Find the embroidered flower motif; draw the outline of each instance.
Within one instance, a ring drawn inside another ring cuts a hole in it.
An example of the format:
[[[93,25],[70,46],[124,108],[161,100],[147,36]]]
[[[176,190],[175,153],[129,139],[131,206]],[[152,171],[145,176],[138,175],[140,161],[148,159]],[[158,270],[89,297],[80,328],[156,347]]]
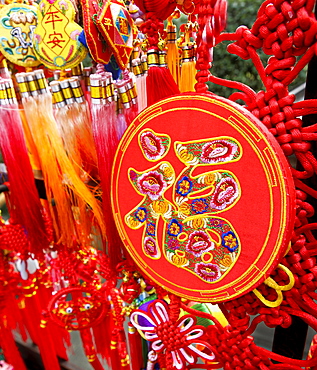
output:
[[[169,315],[169,309],[166,303],[158,300],[149,305],[147,312],[140,310],[135,310],[131,315],[130,319],[132,324],[135,328],[144,332],[145,339],[152,342],[151,349],[148,356],[153,363],[158,358],[157,354],[162,353],[165,357],[170,354],[173,360],[173,368],[180,370],[185,368],[187,363],[192,364],[197,363],[198,356],[206,360],[211,361],[216,358],[210,346],[204,339],[205,331],[204,327],[196,324],[196,318],[190,315],[183,316],[175,322],[170,320]]]
[[[139,207],[135,212],[135,216],[137,219],[139,221],[143,223],[147,218],[148,211],[147,210],[147,209],[143,207]]]
[[[200,263],[195,266],[195,272],[204,280],[208,282],[212,282],[217,280],[221,277],[221,273],[220,269],[217,265],[209,263]]]
[[[206,200],[202,198],[198,199],[193,200],[191,207],[193,212],[199,214],[201,214],[207,212],[208,208],[208,204]]]
[[[170,236],[175,237],[179,235],[182,231],[182,225],[175,219],[173,219],[169,222],[168,227],[168,231],[167,231]]]
[[[159,251],[157,245],[156,240],[150,236],[148,236],[144,238],[143,246],[145,254],[150,257],[155,258],[159,257]]]
[[[168,249],[175,250],[179,248],[179,243],[177,239],[171,239],[171,237],[168,241],[167,245],[168,247]]]
[[[163,178],[162,174],[154,170],[149,172],[145,173],[138,178],[137,182],[138,186],[138,190],[143,194],[148,195],[151,200],[156,200],[163,194],[165,189],[166,189],[167,185]]]
[[[160,159],[163,155],[165,151],[162,141],[162,139],[154,134],[154,133],[150,131],[145,131],[147,132],[143,132],[140,136],[140,143],[144,154],[147,159],[155,161],[156,160]]]
[[[185,196],[191,192],[193,185],[191,180],[186,176],[182,177],[177,183],[176,192],[182,196]]]
[[[213,195],[211,199],[210,206],[211,208],[219,210],[223,210],[237,199],[239,195],[239,191],[238,186],[236,182],[233,178],[229,177],[226,177],[221,180],[216,187]]]
[[[150,236],[154,236],[155,234],[155,232],[156,228],[154,223],[148,223],[146,229],[147,234],[152,235]]]
[[[202,253],[214,249],[214,244],[210,239],[208,235],[204,231],[200,230],[196,230],[189,235],[189,239],[187,244],[186,247],[187,251],[188,251],[193,254],[197,257],[201,257]]]
[[[234,252],[238,247],[239,245],[238,240],[234,233],[232,231],[228,231],[227,233],[222,234],[222,245],[227,248],[230,252]]]
[[[236,143],[230,142],[226,140],[214,140],[203,145],[202,150],[201,157],[201,161],[205,163],[210,163],[227,162],[233,159],[234,155],[238,152],[238,146]]]

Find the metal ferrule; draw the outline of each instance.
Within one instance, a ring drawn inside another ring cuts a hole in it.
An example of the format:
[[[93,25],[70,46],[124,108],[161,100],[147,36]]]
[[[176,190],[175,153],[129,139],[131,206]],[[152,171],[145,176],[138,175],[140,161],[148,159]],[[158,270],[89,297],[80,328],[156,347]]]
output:
[[[167,30],[167,42],[170,43],[176,43],[177,37],[176,29],[176,25],[168,25]]]
[[[128,92],[128,89],[126,83],[123,84],[117,85],[117,89],[119,94],[119,98],[123,107],[126,108],[130,108],[131,106],[131,98]]]
[[[93,104],[102,104],[102,91],[101,76],[97,74],[93,74],[91,75],[90,76],[90,86],[91,100]]]
[[[9,103],[7,95],[7,91],[6,90],[5,84],[4,82],[0,82],[0,105],[3,106],[8,105]]]
[[[160,51],[159,52],[159,63],[160,67],[167,67],[167,54],[166,50],[162,50]]]
[[[128,82],[127,85],[128,92],[130,96],[131,100],[133,104],[137,104],[137,92],[135,84],[134,84],[131,79],[131,81]]]
[[[148,56],[145,55],[141,56],[141,60],[143,72],[144,74],[147,73],[148,69],[148,66],[147,57]]]
[[[47,81],[45,77],[44,72],[42,69],[38,69],[38,70],[33,71],[33,74],[35,78],[38,85],[39,89],[42,94],[48,92],[49,92]]]
[[[77,78],[82,79],[83,75],[83,72],[82,63],[81,63],[75,67],[71,68],[71,73],[73,77],[79,77]]]
[[[131,58],[132,56],[132,60],[138,58],[139,56],[140,51],[139,47],[134,47],[136,48],[133,48],[132,54]]]
[[[28,83],[26,82],[26,78],[25,73],[19,73],[15,75],[16,80],[18,84],[19,89],[21,97],[24,98],[29,97],[30,95]]]
[[[148,68],[155,66],[159,66],[159,55],[158,50],[154,49],[149,49],[147,53],[147,60]]]
[[[60,70],[55,70],[53,73],[53,78],[56,82],[57,81],[60,79]]]
[[[60,81],[60,86],[62,90],[62,92],[68,106],[69,105],[74,104],[75,100],[72,91],[69,81],[70,80],[62,80],[64,81]]]
[[[51,89],[52,91],[53,101],[54,105],[58,108],[61,108],[66,106],[66,102],[63,95],[60,85],[61,84],[57,81],[52,81],[50,84]]]
[[[182,62],[188,62],[193,61],[193,53],[194,49],[192,44],[187,44],[182,46]]]
[[[38,96],[40,94],[39,87],[36,80],[35,79],[32,72],[29,72],[25,74],[28,85],[29,90],[32,96]]]
[[[90,76],[92,72],[92,68],[90,67],[85,67],[83,71],[84,81],[85,81],[85,85],[88,91],[90,91]]]
[[[135,76],[140,76],[144,73],[143,72],[142,66],[140,58],[137,58],[132,60],[132,70]]]
[[[108,102],[110,103],[114,101],[115,99],[115,90],[111,73],[107,73],[106,76],[106,97]]]
[[[69,79],[69,82],[76,102],[79,103],[83,103],[85,100],[84,94],[82,89],[81,84],[78,77],[73,77]]]
[[[5,80],[4,80],[6,91],[9,103],[10,104],[17,104],[17,100],[15,91],[14,87],[13,82],[11,79],[7,79]]]

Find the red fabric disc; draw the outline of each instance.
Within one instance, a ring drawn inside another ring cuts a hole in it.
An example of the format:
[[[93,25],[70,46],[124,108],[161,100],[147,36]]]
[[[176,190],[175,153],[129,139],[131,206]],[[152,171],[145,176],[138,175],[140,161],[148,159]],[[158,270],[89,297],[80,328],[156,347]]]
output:
[[[226,99],[193,93],[171,97],[155,104],[141,113],[128,128],[118,148],[113,169],[112,190],[114,216],[125,247],[141,270],[159,285],[176,294],[197,301],[225,301],[242,295],[258,286],[269,274],[283,256],[288,246],[294,221],[294,189],[290,169],[276,140],[260,122],[246,110]]]

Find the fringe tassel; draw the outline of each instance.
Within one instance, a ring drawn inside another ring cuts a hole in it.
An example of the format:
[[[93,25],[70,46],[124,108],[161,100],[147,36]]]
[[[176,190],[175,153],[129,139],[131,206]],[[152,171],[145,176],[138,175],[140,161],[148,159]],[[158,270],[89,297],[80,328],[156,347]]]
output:
[[[18,104],[11,104],[6,106],[2,106],[0,110],[0,120],[1,124],[0,135],[0,145],[4,160],[7,167],[9,182],[10,180],[10,196],[11,208],[10,212],[13,219],[24,227],[28,235],[30,242],[30,251],[36,255],[42,254],[44,249],[48,247],[48,240],[45,234],[45,229],[42,214],[42,208],[37,190],[35,184],[33,172],[30,163],[24,138],[21,120],[18,111]],[[28,256],[21,256],[22,260]]]
[[[196,72],[194,57],[194,48],[193,44],[189,42],[189,37],[188,33],[185,37],[186,40],[182,47],[182,66],[181,70],[180,91],[183,92],[194,92],[195,88],[196,78],[195,80]]]
[[[178,50],[176,38],[177,38],[176,30],[176,26],[172,22],[173,17],[171,15],[168,19],[167,32],[167,64],[170,71],[177,85],[179,86],[180,80],[180,63],[179,50]]]
[[[105,235],[105,227],[101,210],[98,202],[79,177],[74,168],[63,147],[63,143],[57,129],[56,121],[53,116],[52,107],[52,96],[47,93],[39,96],[35,99],[30,97],[23,99],[23,104],[30,129],[39,153],[45,183],[55,228],[60,242],[66,243],[71,248],[73,244],[73,236],[75,235],[79,241],[83,243],[87,242],[87,235],[82,235],[82,229],[77,229],[79,223],[75,223],[75,217],[72,212],[72,206],[79,207],[83,204],[88,206],[93,214],[100,228],[103,235]],[[90,212],[85,208],[85,212],[81,212],[80,216],[85,218],[80,219],[79,225],[85,225],[90,223]],[[52,206],[53,197],[55,206]]]
[[[135,328],[133,327],[131,323],[128,324],[128,328],[129,336],[128,334],[129,350],[129,355],[131,363],[131,366],[132,370],[138,369],[142,369],[144,366],[144,360],[142,357],[142,340],[139,334]]]
[[[164,98],[169,97],[173,95],[179,94],[180,92],[170,72],[167,68],[154,66],[149,68],[147,79],[147,89],[148,105],[151,105]]]
[[[110,183],[112,166],[113,160],[119,139],[116,127],[115,106],[115,102],[108,102],[102,105],[102,87],[101,80],[102,76],[98,74],[91,75],[92,101],[91,111],[92,117],[92,130],[97,154],[99,173],[103,195],[102,198],[102,203],[104,218],[107,225],[107,230],[110,230],[107,234],[106,247],[112,266],[114,269],[121,259],[121,250],[122,243],[113,218],[111,210]]]

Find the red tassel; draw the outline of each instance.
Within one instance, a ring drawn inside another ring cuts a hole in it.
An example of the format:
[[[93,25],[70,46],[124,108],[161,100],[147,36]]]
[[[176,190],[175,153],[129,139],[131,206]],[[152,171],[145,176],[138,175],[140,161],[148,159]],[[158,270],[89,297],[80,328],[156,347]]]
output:
[[[104,369],[97,356],[94,346],[90,329],[84,329],[86,330],[81,330],[80,333],[85,353],[90,363],[95,370],[102,370]]]
[[[179,89],[172,76],[168,68],[162,67],[158,67],[154,66],[149,68],[148,72],[147,81],[147,87],[148,105],[151,105],[160,100],[180,93]]]
[[[6,327],[5,323],[5,319],[1,316],[0,329],[0,347],[2,348],[6,361],[12,365],[16,370],[26,370],[26,368],[14,341],[13,335],[10,329]]]
[[[18,106],[15,102],[1,107],[0,114],[1,129],[0,130],[0,145],[4,160],[7,167],[9,182],[10,180],[10,198],[11,206],[10,213],[14,221],[22,225],[27,232],[31,248],[30,252],[37,254],[42,254],[42,250],[48,247],[48,241],[45,232],[44,222],[42,216],[42,208],[34,180],[34,176],[29,159],[22,129],[22,123],[19,115]],[[4,84],[12,84],[11,80],[5,80],[9,81]],[[11,91],[15,91],[12,85]],[[19,256],[23,259],[27,256]]]
[[[129,343],[129,350],[131,366],[131,370],[139,370],[143,368],[142,348],[142,343],[141,338],[139,334],[135,328],[133,327],[131,323],[130,322],[128,327],[129,333],[129,337],[128,335]]]

